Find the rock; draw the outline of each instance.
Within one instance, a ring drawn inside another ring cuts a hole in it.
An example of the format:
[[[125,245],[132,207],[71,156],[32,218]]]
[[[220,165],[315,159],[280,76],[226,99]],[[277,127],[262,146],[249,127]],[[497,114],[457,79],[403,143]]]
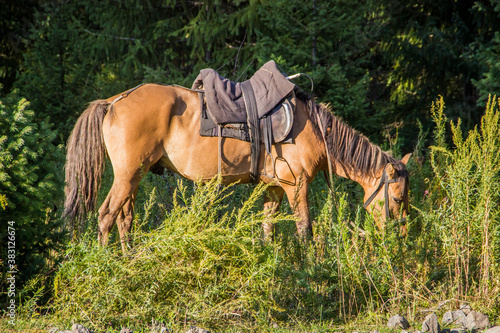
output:
[[[122,333],[133,333],[133,331],[131,329],[127,328],[121,328],[123,329],[119,332]]]
[[[82,325],[80,324],[73,324],[72,329],[71,329],[73,333],[90,333],[90,331]]]
[[[161,333],[172,333],[174,332],[166,327],[161,327],[160,332]]]
[[[168,328],[166,324],[162,322],[157,321],[154,319],[152,319],[152,324],[151,329],[149,333],[173,333],[173,330]]]
[[[467,315],[472,311],[470,306],[467,304],[463,304],[460,306],[460,310],[462,310],[465,314],[466,315]]]
[[[484,331],[483,333],[500,333],[500,326],[496,326],[492,327]]]
[[[440,325],[439,324],[438,319],[435,313],[432,313],[425,317],[423,324],[422,325],[422,332],[437,333],[439,333],[440,329]]]
[[[202,328],[192,326],[188,331],[185,332],[188,333],[209,333],[211,332]]]
[[[410,326],[408,322],[403,316],[399,315],[393,315],[388,321],[387,326],[390,328],[397,328],[408,329]]]
[[[485,329],[491,326],[487,315],[481,313],[476,311],[471,311],[467,316],[465,319],[465,323],[464,325],[466,329],[471,330]]]
[[[454,311],[449,311],[444,314],[442,320],[442,324],[444,325],[457,324],[462,324],[466,317],[466,314],[462,311],[464,310],[458,310]]]
[[[371,331],[368,333],[381,333],[377,330],[373,330],[375,331]]]

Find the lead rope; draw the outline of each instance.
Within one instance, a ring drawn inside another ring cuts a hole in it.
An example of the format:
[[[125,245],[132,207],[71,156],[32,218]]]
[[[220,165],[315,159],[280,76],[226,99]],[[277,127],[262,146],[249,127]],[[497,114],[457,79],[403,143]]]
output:
[[[310,106],[314,108],[314,113],[315,113],[320,130],[323,141],[324,142],[327,159],[329,175],[329,182],[328,186],[330,190],[330,191],[333,195],[333,167],[331,161],[331,159],[328,147],[325,134],[320,116],[318,111],[317,106],[312,100],[311,102],[312,105]]]
[[[317,121],[321,134],[325,147],[326,154],[327,158],[329,176],[326,181],[329,181],[328,186],[332,194],[334,193],[332,188],[333,184],[333,167],[326,139],[326,137],[318,110],[317,106],[311,98],[310,103],[310,108],[314,108],[314,111]],[[310,80],[311,84],[311,93],[313,92],[314,84],[313,80],[311,76],[305,73],[298,73],[286,77],[286,79],[291,80],[295,79],[301,76],[306,76]]]

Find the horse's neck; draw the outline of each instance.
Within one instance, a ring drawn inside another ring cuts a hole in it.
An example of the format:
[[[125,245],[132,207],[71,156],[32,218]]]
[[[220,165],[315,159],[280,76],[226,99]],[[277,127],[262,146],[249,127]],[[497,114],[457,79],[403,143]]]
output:
[[[367,188],[373,186],[373,183],[378,179],[370,174],[363,174],[359,172],[354,171],[352,168],[348,167],[337,161],[332,161],[334,173],[338,176],[352,180],[360,184],[363,188]],[[372,174],[376,175],[381,172],[377,171]]]
[[[367,164],[372,167],[361,167],[359,166],[364,165],[363,160],[359,160],[347,158],[343,160],[339,160],[339,156],[335,157],[331,156],[330,158],[333,166],[333,170],[338,176],[350,179],[360,184],[365,189],[373,186],[373,185],[381,175],[383,171],[384,165],[376,161],[371,161]],[[385,160],[386,158],[385,153],[380,150],[375,146],[369,142],[370,146],[379,152],[371,156],[375,159],[380,160],[378,159]],[[358,155],[360,159],[364,156]]]
[[[377,146],[373,144],[364,136],[329,112],[325,106],[315,105],[313,120],[317,125],[326,143],[331,144],[331,150],[325,153],[326,160],[324,164],[323,170],[329,170],[328,162],[331,162],[333,172],[339,176],[353,180],[359,183],[365,189],[371,187],[381,174],[384,163],[382,161],[387,160],[386,154]]]

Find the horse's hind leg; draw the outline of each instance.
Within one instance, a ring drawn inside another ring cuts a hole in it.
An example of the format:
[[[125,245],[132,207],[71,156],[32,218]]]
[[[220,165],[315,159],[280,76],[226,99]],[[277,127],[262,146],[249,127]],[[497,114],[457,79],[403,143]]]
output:
[[[137,187],[135,191],[132,195],[126,202],[123,206],[120,214],[117,219],[117,224],[119,232],[122,249],[123,252],[126,252],[127,246],[129,243],[129,237],[128,233],[130,232],[132,226],[134,207],[135,202],[137,195]]]
[[[134,173],[132,177],[125,177],[115,171],[115,178],[111,190],[110,190],[106,199],[99,210],[99,234],[98,238],[100,243],[105,246],[108,242],[109,234],[116,221],[118,225],[121,239],[126,242],[125,236],[130,230],[133,214],[133,208],[135,199],[135,195],[141,178],[141,171],[139,170]],[[122,248],[124,248],[125,244],[122,244]]]

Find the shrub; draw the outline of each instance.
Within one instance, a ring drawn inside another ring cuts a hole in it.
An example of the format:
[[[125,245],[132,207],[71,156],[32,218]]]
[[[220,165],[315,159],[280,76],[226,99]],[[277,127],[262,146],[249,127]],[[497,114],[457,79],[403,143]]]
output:
[[[0,100],[0,202],[3,209],[0,209],[0,219],[2,223],[0,233],[2,248],[0,252],[0,257],[5,261],[7,240],[7,221],[13,221],[15,229],[16,263],[19,272],[16,279],[16,286],[19,291],[23,283],[35,274],[42,273],[53,250],[57,249],[64,240],[61,233],[60,223],[57,217],[57,206],[61,203],[63,186],[62,173],[64,160],[62,147],[53,145],[56,134],[46,121],[36,123],[34,119],[35,113],[29,109],[29,103],[15,91]],[[1,283],[5,283],[6,279],[2,278]]]
[[[271,248],[264,245],[259,241],[261,232],[260,224],[265,217],[262,212],[254,213],[255,204],[263,194],[265,186],[258,186],[239,209],[225,209],[223,199],[233,194],[230,187],[222,188],[215,180],[207,184],[197,184],[193,196],[187,195],[188,189],[180,183],[174,195],[174,206],[158,229],[143,231],[139,225],[132,232],[133,250],[127,255],[123,255],[119,246],[100,247],[96,243],[94,232],[90,232],[79,243],[70,244],[66,254],[67,258],[58,271],[54,283],[54,306],[58,314],[67,319],[85,320],[100,328],[110,323],[114,326],[126,325],[139,326],[154,320],[166,322],[176,327],[186,322],[202,323],[216,327],[224,322],[236,322],[241,319],[267,318],[266,310],[273,307],[272,284],[277,263]],[[145,203],[145,214],[134,221],[147,224],[150,209],[156,201],[156,189],[152,190],[149,201]],[[290,217],[279,215],[273,218],[277,221]]]
[[[436,193],[433,197],[435,203],[433,211],[423,214],[423,218],[441,222],[435,224],[437,239],[441,246],[442,260],[439,264],[446,267],[448,283],[453,286],[450,290],[454,298],[466,300],[474,296],[486,301],[482,305],[489,308],[499,301],[489,296],[496,290],[497,295],[500,286],[493,277],[497,275],[500,261],[498,250],[500,243],[500,182],[500,115],[497,98],[490,98],[480,124],[470,131],[464,140],[460,118],[456,123],[450,122],[452,134],[453,148],[448,148],[444,142],[444,104],[441,97],[433,108],[433,114],[439,129],[436,133],[436,140],[439,144],[431,148],[431,161],[435,173]]]
[[[431,147],[429,160],[425,162],[420,151],[410,167],[412,212],[408,220],[409,236],[401,239],[397,223],[387,223],[386,230],[379,230],[372,219],[361,207],[361,195],[349,181],[335,179],[331,196],[320,176],[310,187],[311,216],[313,220],[314,240],[305,244],[296,238],[295,220],[291,215],[279,214],[273,218],[278,227],[274,242],[265,245],[261,240],[262,198],[266,186],[221,187],[217,181],[192,186],[169,175],[167,184],[156,182],[155,176],[148,176],[140,190],[132,237],[133,250],[123,256],[117,236],[110,247],[99,247],[95,239],[95,220],[89,217],[87,234],[82,240],[68,245],[65,260],[56,273],[53,288],[53,301],[49,306],[61,321],[85,323],[99,330],[126,326],[141,329],[155,321],[166,322],[172,329],[192,325],[207,326],[215,330],[269,330],[269,322],[302,330],[318,324],[327,331],[334,325],[386,324],[386,317],[395,313],[404,314],[411,322],[427,316],[429,308],[436,312],[456,309],[461,301],[471,303],[474,309],[488,312],[492,323],[500,311],[498,305],[499,285],[500,209],[497,204],[500,200],[500,113],[495,98],[490,101],[480,124],[464,138],[458,122],[450,124],[453,138],[449,143],[445,139],[448,122],[444,114],[445,106],[442,98],[432,106],[435,146]],[[282,211],[291,212],[286,202]],[[424,133],[417,140],[424,142]]]

